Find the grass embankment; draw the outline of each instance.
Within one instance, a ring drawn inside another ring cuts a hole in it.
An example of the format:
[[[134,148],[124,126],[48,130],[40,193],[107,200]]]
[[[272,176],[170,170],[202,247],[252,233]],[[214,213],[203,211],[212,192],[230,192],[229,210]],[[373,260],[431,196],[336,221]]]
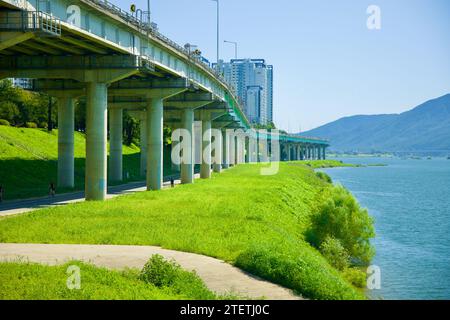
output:
[[[293,289],[307,298],[320,299],[357,299],[365,297],[344,279],[343,273],[332,267],[316,248],[312,247],[306,240],[306,235],[311,226],[312,216],[329,197],[332,185],[317,176],[311,168],[317,166],[339,166],[340,162],[310,162],[310,167],[300,163],[281,163],[279,174],[272,176],[260,176],[260,168],[264,165],[242,165],[213,176],[213,180],[198,180],[195,184],[179,186],[173,189],[156,192],[138,193],[103,202],[89,202],[45,209],[0,221],[0,242],[31,243],[104,244],[129,245],[155,245],[170,249],[202,254],[225,260],[253,273]]]
[[[58,133],[56,129],[51,132],[41,129],[18,128],[5,126],[0,126],[0,184],[5,188],[4,197],[5,200],[44,196],[48,194],[49,182],[57,182],[57,157],[58,152],[57,139]],[[57,189],[58,193],[80,190],[84,189],[85,147],[85,137],[83,133],[75,132],[75,153],[75,189]],[[136,146],[123,146],[123,152],[124,155],[123,162],[125,181],[135,181],[140,179],[140,150]]]
[[[220,297],[209,291],[201,280],[196,274],[182,270],[178,265],[162,260],[159,256],[154,256],[142,271],[129,269],[124,271],[111,271],[81,262],[73,261],[61,266],[46,266],[37,264],[14,262],[0,263],[0,300],[55,300],[59,299],[70,300],[193,300],[207,300],[229,298],[233,297]],[[78,283],[76,272],[78,272]]]

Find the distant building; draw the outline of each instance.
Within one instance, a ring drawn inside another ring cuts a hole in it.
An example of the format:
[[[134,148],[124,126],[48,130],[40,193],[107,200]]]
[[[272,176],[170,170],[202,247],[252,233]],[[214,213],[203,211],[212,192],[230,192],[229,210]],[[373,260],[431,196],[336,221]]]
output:
[[[273,122],[273,66],[267,65],[264,59],[234,59],[227,63],[220,61],[218,65],[219,71],[223,74],[225,78],[235,89],[237,94],[242,100],[244,104],[244,110],[250,122],[257,124],[265,125]],[[213,68],[217,68],[217,64],[213,64]]]
[[[32,83],[31,79],[21,78],[11,78],[12,84],[15,88],[16,87],[24,89],[28,89],[31,88]]]

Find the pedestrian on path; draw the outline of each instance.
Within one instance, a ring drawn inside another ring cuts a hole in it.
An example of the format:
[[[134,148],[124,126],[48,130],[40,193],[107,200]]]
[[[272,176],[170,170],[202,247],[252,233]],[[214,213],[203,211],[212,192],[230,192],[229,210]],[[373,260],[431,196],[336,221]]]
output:
[[[56,191],[55,184],[52,182],[50,182],[49,189],[49,195],[52,197],[54,197],[56,193]]]

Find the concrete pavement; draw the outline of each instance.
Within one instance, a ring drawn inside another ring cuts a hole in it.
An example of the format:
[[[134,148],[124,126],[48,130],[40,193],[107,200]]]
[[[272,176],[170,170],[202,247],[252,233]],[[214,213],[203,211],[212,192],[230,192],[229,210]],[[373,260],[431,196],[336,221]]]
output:
[[[289,290],[280,286],[250,275],[220,260],[197,254],[181,252],[148,246],[120,246],[98,245],[63,245],[41,244],[11,244],[1,243],[0,248],[0,261],[14,261],[18,259],[25,259],[31,262],[53,265],[62,264],[71,260],[76,260],[88,262],[100,267],[118,270],[126,268],[137,268],[141,269],[151,256],[157,254],[161,255],[167,259],[173,259],[184,269],[190,271],[194,270],[205,283],[209,289],[219,294],[233,293],[253,299],[265,298],[271,300],[298,300],[303,299]]]

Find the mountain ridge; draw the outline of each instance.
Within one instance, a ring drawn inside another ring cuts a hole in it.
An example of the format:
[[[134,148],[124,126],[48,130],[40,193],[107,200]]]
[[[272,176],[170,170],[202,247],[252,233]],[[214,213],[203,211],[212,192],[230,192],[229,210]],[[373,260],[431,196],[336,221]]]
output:
[[[321,138],[326,138],[331,140],[330,150],[341,152],[381,152],[404,153],[450,153],[450,93],[446,95],[427,101],[412,109],[398,114],[359,115],[344,117],[309,131],[302,132],[301,135],[313,136]]]

